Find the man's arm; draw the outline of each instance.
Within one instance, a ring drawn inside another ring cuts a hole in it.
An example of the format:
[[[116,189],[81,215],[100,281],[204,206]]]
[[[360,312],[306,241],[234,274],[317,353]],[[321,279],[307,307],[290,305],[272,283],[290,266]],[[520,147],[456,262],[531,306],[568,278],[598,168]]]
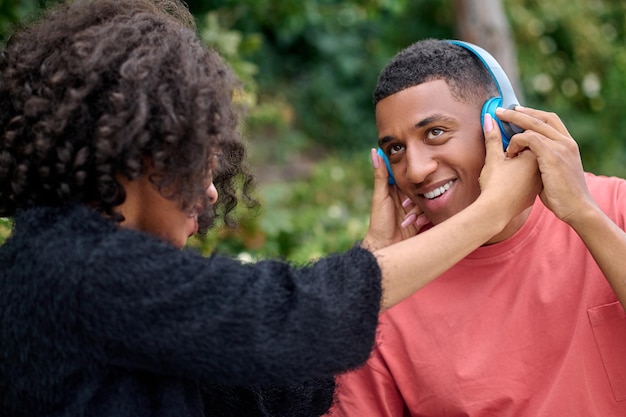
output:
[[[582,239],[604,275],[613,289],[622,306],[626,309],[626,233],[621,229],[594,203],[589,205],[587,209],[581,212],[568,222]]]
[[[616,294],[622,306],[626,309],[626,233],[611,220],[598,206],[588,189],[578,147],[557,114],[527,108],[518,107],[514,110],[498,110],[498,116],[503,120],[511,122],[525,129],[525,132],[514,136],[508,150],[511,155],[528,148],[536,155],[544,187],[540,195],[543,202],[559,218],[570,225],[581,238]]]

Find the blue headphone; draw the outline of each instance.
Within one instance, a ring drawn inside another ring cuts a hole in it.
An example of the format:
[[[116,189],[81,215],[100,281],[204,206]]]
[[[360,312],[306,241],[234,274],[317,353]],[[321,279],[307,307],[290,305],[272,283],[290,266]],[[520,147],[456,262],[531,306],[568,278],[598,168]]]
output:
[[[483,123],[485,114],[488,112],[500,128],[504,150],[508,147],[509,141],[514,134],[523,132],[523,129],[511,123],[501,121],[496,116],[495,111],[497,107],[511,108],[519,103],[509,79],[499,64],[493,56],[481,47],[467,42],[455,40],[449,40],[448,42],[462,47],[468,50],[478,57],[492,77],[498,89],[499,96],[488,99],[484,104],[481,111],[481,127]],[[383,152],[381,148],[378,148],[378,154],[384,161],[389,174],[389,184],[396,184],[387,155]]]

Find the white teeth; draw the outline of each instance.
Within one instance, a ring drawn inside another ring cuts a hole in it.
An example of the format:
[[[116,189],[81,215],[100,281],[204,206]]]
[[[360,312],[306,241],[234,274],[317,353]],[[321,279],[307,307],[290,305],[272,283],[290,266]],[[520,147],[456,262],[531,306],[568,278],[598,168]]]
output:
[[[440,196],[441,195],[447,191],[451,186],[453,182],[452,180],[447,183],[431,191],[424,194],[424,197],[428,199],[433,199]]]

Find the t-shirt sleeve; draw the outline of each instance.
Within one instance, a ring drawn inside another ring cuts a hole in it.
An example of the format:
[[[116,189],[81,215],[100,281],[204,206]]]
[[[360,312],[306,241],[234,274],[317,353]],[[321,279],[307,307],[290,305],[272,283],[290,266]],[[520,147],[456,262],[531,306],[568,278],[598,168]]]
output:
[[[195,377],[208,382],[229,384],[274,383],[312,378],[324,378],[359,365],[366,360],[373,345],[381,294],[380,271],[373,255],[358,246],[343,254],[331,255],[309,265],[297,267],[286,262],[270,260],[247,264],[222,256],[203,257],[191,250],[182,251],[154,240],[138,239],[132,234],[117,233],[115,237],[99,246],[89,257],[80,290],[80,330],[100,360],[116,365]]]
[[[409,415],[403,399],[393,379],[380,356],[374,354],[365,365],[355,370],[339,375],[337,379],[336,399],[327,417],[400,417]]]
[[[611,177],[597,176],[587,173],[586,176],[588,186],[596,202],[602,209],[622,230],[626,230],[626,180],[616,177]]]

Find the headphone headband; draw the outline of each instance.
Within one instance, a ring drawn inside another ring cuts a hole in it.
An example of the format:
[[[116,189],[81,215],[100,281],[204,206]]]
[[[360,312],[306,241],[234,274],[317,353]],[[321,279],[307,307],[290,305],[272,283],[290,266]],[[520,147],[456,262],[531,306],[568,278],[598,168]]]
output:
[[[494,57],[484,49],[471,43],[457,40],[446,41],[464,48],[469,51],[479,59],[490,74],[496,85],[499,93],[499,97],[494,97],[486,101],[481,112],[481,124],[486,113],[489,113],[497,123],[501,131],[504,149],[506,149],[512,136],[517,133],[523,132],[523,129],[511,123],[500,121],[495,114],[497,107],[512,108],[519,103],[510,81],[501,67]]]
[[[488,52],[484,49],[468,42],[456,40],[449,40],[448,42],[458,45],[470,51],[481,60],[487,70],[488,70],[495,82],[502,99],[502,107],[509,108],[510,106],[519,104],[519,101],[516,96],[511,83],[509,79],[495,58]]]

